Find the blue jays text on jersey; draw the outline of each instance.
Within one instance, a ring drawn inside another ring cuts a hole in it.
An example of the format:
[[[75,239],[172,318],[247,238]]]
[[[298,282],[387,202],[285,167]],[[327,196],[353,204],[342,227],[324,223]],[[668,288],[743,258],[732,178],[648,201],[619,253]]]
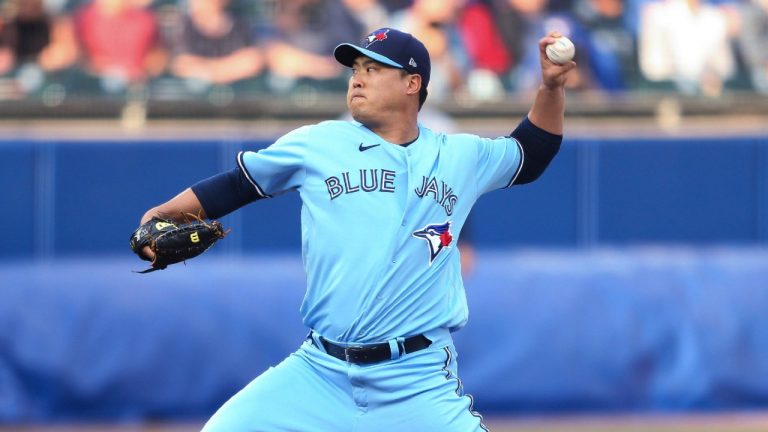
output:
[[[428,178],[423,176],[423,182],[421,186],[415,190],[416,196],[423,197],[431,195],[440,206],[443,207],[447,215],[451,215],[454,207],[459,197],[453,193],[453,189],[443,181],[439,182],[441,186],[438,188],[438,181],[434,177]]]
[[[358,122],[328,121],[294,130],[260,152],[243,152],[238,155],[239,166],[262,197],[269,197],[291,190],[299,191],[302,201],[302,251],[307,278],[307,290],[301,309],[305,325],[326,337],[341,342],[369,343],[418,334],[438,328],[457,329],[465,324],[468,313],[456,242],[472,206],[482,194],[511,185],[521,166],[520,143],[509,137],[489,139],[467,134],[437,134],[419,124],[419,139],[407,146],[390,144]]]
[[[377,191],[395,193],[394,182],[396,174],[395,171],[384,169],[359,169],[359,176],[354,180],[350,180],[350,172],[345,172],[341,174],[341,179],[336,176],[332,176],[324,180],[331,200],[337,198],[343,194],[351,194],[359,191],[368,192]]]
[[[394,183],[396,176],[396,171],[384,169],[358,169],[359,175],[348,172],[341,173],[341,176],[332,176],[325,179],[330,199],[332,200],[344,194],[350,194],[361,191],[366,192],[377,191],[395,193]],[[451,215],[458,196],[453,193],[453,189],[444,182],[438,182],[434,177],[428,178],[424,175],[422,184],[414,190],[417,196],[422,197],[430,195],[444,208],[447,215]]]

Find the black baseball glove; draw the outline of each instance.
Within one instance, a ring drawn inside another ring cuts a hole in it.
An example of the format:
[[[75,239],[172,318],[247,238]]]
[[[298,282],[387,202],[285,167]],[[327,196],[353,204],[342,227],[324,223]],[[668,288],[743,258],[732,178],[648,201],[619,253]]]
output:
[[[154,217],[136,229],[131,236],[130,243],[131,248],[142,260],[151,261],[152,268],[137,273],[145,273],[165,269],[168,265],[178,263],[197,256],[209,249],[217,241],[225,236],[228,231],[224,231],[221,224],[217,221],[206,222],[198,218],[187,223],[177,224],[172,221]],[[143,250],[147,245],[155,255],[152,260],[144,254]]]

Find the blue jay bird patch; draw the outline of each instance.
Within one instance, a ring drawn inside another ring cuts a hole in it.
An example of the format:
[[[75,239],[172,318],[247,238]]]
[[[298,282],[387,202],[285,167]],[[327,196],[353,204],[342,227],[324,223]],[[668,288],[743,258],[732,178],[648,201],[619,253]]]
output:
[[[367,48],[374,43],[380,41],[387,39],[387,34],[389,31],[389,29],[381,29],[374,32],[367,36],[364,42],[365,46],[363,47]]]
[[[430,266],[441,250],[446,247],[449,247],[453,239],[450,229],[451,221],[446,221],[445,223],[439,224],[432,224],[428,225],[422,229],[414,232],[411,234],[415,237],[424,239],[428,245],[430,253]]]

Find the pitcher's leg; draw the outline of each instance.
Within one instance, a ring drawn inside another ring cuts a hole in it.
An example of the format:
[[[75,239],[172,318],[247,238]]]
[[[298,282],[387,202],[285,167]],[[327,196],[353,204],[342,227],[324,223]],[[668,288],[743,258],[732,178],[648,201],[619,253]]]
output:
[[[350,431],[354,421],[356,410],[345,388],[348,384],[342,370],[335,370],[313,361],[312,356],[308,356],[304,350],[313,348],[305,345],[298,351],[291,355],[278,365],[267,370],[232,397],[213,415],[203,428],[203,432],[289,432],[339,432]]]
[[[391,369],[377,368],[370,369],[368,376],[378,384],[373,388],[369,388],[370,396],[369,411],[360,418],[364,426],[357,430],[368,432],[389,432],[399,430],[434,432],[478,432],[487,431],[480,415],[474,409],[472,396],[465,394],[457,373],[456,354],[453,346],[446,347],[412,354],[410,358],[405,358],[393,363]]]

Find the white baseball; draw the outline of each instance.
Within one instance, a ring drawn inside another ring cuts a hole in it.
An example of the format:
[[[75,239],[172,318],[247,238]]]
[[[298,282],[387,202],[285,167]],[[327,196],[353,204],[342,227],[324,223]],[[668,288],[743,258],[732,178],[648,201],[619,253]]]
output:
[[[575,52],[575,46],[566,36],[560,36],[553,43],[548,45],[545,50],[547,56],[553,63],[561,65],[567,63],[573,59]]]

